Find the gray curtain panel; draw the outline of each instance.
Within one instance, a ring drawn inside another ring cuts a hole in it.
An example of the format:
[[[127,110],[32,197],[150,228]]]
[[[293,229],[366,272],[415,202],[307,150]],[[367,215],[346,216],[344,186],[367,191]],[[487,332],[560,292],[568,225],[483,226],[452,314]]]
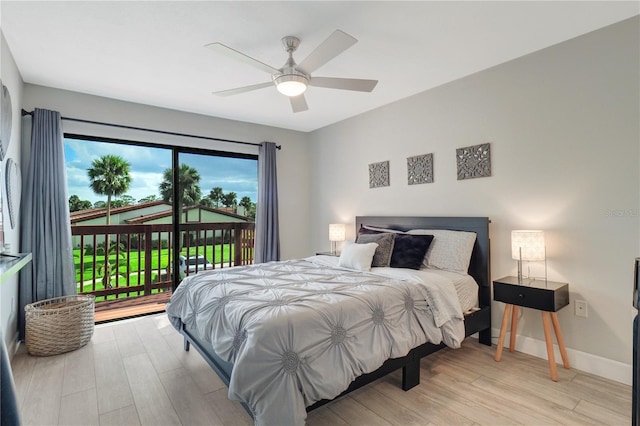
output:
[[[76,288],[71,235],[61,117],[59,112],[40,109],[35,109],[33,113],[29,165],[23,188],[21,211],[21,252],[31,252],[34,260],[21,271],[19,289],[20,337],[24,338],[25,319],[24,308],[27,304],[54,297],[76,294]]]
[[[263,142],[259,148],[258,171],[258,198],[256,216],[256,223],[254,257],[254,263],[261,263],[280,260],[279,228],[278,215],[278,198],[276,164],[276,144],[271,142]]]

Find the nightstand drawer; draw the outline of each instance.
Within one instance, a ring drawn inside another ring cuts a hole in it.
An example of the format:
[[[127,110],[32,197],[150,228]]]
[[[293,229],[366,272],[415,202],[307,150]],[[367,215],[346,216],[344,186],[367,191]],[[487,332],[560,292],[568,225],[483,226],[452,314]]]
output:
[[[494,280],[494,300],[514,305],[531,308],[544,311],[555,312],[569,304],[569,297],[568,284],[564,283],[537,281],[532,281],[528,285],[526,279],[524,284],[520,284],[509,279]]]

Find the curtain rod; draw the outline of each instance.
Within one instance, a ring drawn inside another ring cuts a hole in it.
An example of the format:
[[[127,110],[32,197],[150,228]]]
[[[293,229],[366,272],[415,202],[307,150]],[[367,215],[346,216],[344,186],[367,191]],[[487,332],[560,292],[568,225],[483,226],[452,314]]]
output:
[[[261,144],[249,142],[225,139],[203,136],[174,132],[152,129],[132,126],[109,123],[89,120],[65,117],[61,117],[62,120],[72,121],[84,123],[101,125],[126,129],[150,132],[176,136],[224,142],[246,145],[257,146],[261,146]],[[22,109],[22,116],[33,116],[33,111],[30,112]],[[281,150],[281,145],[276,145],[277,150]]]

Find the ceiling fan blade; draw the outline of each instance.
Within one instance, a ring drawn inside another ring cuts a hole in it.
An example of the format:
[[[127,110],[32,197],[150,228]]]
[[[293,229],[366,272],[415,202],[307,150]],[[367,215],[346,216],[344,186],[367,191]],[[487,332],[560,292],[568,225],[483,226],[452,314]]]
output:
[[[306,111],[308,110],[308,108],[304,94],[303,94],[293,97],[289,97],[292,109],[294,113]]]
[[[334,58],[357,42],[358,40],[340,30],[336,30],[313,51],[299,64],[299,68],[307,74],[310,74],[320,67]]]
[[[214,92],[212,93],[219,96],[230,96],[247,92],[273,86],[273,82],[262,83],[253,85],[230,89]]]
[[[344,78],[320,77],[311,77],[309,85],[319,87],[366,92],[371,92],[376,86],[378,82],[377,80],[356,79]]]
[[[271,74],[280,72],[279,70],[268,65],[262,62],[223,44],[218,42],[209,44],[205,45],[205,47],[209,48],[220,54],[255,67],[266,72]]]

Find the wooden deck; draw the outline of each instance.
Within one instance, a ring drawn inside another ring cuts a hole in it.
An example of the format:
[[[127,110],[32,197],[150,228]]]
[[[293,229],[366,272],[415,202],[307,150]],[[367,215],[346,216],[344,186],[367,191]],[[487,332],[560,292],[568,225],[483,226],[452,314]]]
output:
[[[95,323],[101,323],[155,313],[164,312],[166,303],[170,300],[172,291],[156,293],[148,296],[143,296],[100,302],[96,302],[95,307]]]

